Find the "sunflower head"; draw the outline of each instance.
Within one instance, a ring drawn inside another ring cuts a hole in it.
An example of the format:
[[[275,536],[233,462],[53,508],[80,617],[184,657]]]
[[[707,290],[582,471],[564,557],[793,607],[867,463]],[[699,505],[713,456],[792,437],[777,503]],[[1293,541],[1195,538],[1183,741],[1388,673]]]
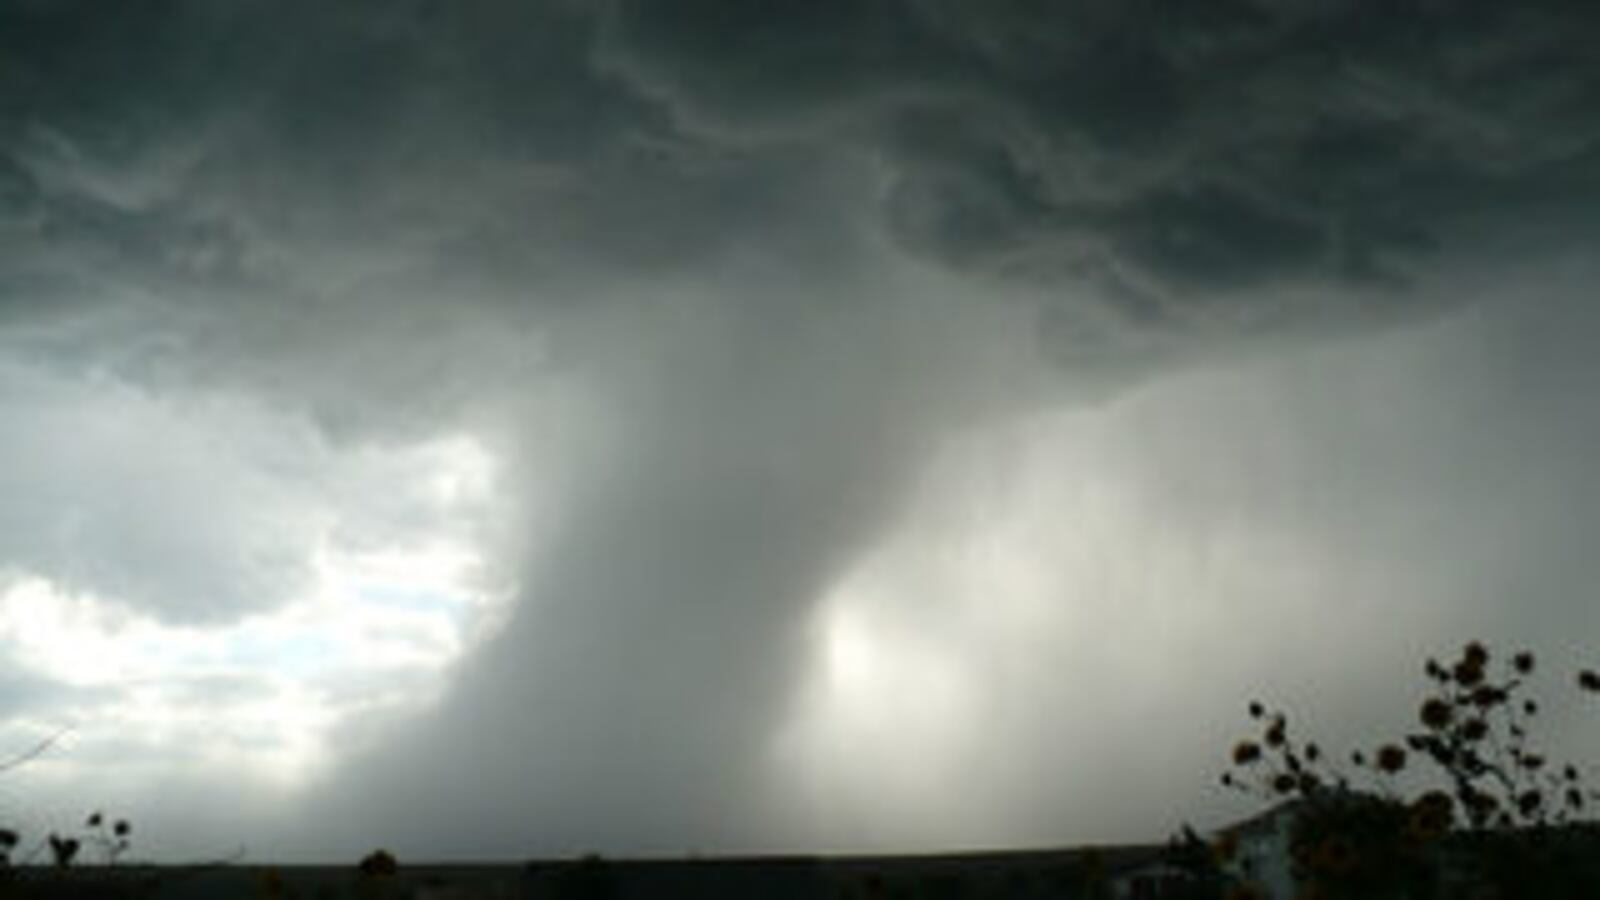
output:
[[[1432,729],[1436,730],[1445,728],[1451,723],[1453,716],[1453,710],[1449,702],[1441,698],[1435,697],[1425,701],[1420,710],[1419,717],[1423,724]]]
[[[1379,770],[1389,774],[1395,774],[1404,769],[1407,757],[1404,749],[1395,744],[1388,744],[1378,750],[1376,756],[1376,765]]]
[[[1407,835],[1420,841],[1427,842],[1442,836],[1453,825],[1454,811],[1454,803],[1450,796],[1442,791],[1435,790],[1424,794],[1411,805],[1407,816],[1406,829]]]

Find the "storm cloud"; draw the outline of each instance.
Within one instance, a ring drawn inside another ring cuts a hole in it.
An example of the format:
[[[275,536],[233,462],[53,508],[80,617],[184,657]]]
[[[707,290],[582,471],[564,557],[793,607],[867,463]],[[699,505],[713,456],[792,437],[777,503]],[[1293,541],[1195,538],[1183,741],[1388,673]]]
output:
[[[330,667],[310,788],[259,822],[283,854],[344,854],[376,840],[409,855],[1034,841],[1161,827],[1184,786],[1122,801],[1094,783],[1120,741],[1077,736],[1119,679],[1191,734],[1168,749],[1198,755],[1216,735],[1203,707],[1290,659],[1272,641],[1306,642],[1294,623],[1337,613],[1342,578],[1371,595],[1413,590],[1419,599],[1371,658],[1402,666],[1424,634],[1454,642],[1457,622],[1553,639],[1594,618],[1579,601],[1584,505],[1567,492],[1596,433],[1571,384],[1590,384],[1588,288],[1600,190],[1600,68],[1589,51],[1600,23],[1580,4],[1233,2],[1220,3],[686,2],[93,4],[34,0],[0,5],[0,418],[8,434],[0,573],[163,628],[269,629],[359,559],[472,548],[457,588],[478,597],[447,640],[419,615],[394,645],[453,647],[420,689],[399,663]],[[922,774],[885,779],[893,731],[853,730],[817,659],[888,633],[875,655],[946,673],[883,686],[881,713],[948,682],[952,707],[928,719]],[[949,563],[984,534],[1006,535],[1035,574],[1077,558],[1077,575],[1033,575],[1044,642],[1021,641]],[[1074,555],[1040,535],[1072,523],[1030,510],[1033,488],[1102,523],[1124,543]],[[1225,647],[1239,640],[1198,695],[1139,676],[1138,660]],[[1068,623],[1084,609],[1143,630],[1123,655],[1097,657]],[[1004,752],[971,802],[937,798],[963,762]],[[1365,682],[1322,696],[1352,723],[1386,710]],[[1066,647],[1102,660],[1070,693],[1045,675]],[[1033,480],[968,489],[1014,451]],[[457,488],[479,453],[492,461],[492,498]],[[1537,628],[1496,607],[1493,594],[1538,596]],[[1140,772],[1173,771],[1175,754],[1123,754]],[[1064,744],[1081,774],[1051,773],[1044,749]],[[448,607],[385,589],[386,610]],[[1181,605],[1196,570],[1208,615]],[[1103,504],[1068,486],[1103,483]],[[1346,651],[1376,639],[1350,625]]]

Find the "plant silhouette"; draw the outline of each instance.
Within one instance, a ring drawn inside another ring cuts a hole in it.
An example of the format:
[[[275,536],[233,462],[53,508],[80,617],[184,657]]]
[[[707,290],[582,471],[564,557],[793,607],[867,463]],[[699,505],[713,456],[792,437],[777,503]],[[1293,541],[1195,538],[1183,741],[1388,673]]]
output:
[[[1436,897],[1600,897],[1600,826],[1585,816],[1600,797],[1587,783],[1578,763],[1555,764],[1534,738],[1534,726],[1543,708],[1526,690],[1537,669],[1535,655],[1525,650],[1498,659],[1483,642],[1471,641],[1449,665],[1429,658],[1423,667],[1429,687],[1417,710],[1417,725],[1397,738],[1348,754],[1348,769],[1332,760],[1317,743],[1297,740],[1286,714],[1253,700],[1246,709],[1260,731],[1235,743],[1221,784],[1271,802],[1291,802],[1296,810],[1290,835],[1291,872],[1307,896],[1323,898]],[[1600,675],[1586,668],[1575,679],[1583,694],[1600,694]],[[1401,788],[1403,774],[1425,785],[1408,798]]]

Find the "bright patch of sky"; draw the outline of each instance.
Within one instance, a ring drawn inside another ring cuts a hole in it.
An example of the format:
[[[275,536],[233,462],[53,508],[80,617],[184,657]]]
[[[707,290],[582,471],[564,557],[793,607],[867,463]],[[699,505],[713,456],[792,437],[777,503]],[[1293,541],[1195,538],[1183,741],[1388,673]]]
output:
[[[11,571],[0,582],[0,651],[22,675],[52,685],[71,699],[11,718],[0,732],[0,747],[18,749],[65,728],[67,737],[45,757],[12,773],[13,786],[24,793],[43,782],[70,782],[112,761],[122,770],[146,764],[170,772],[196,767],[222,770],[292,788],[327,758],[331,730],[356,711],[428,701],[439,673],[482,636],[487,616],[504,597],[482,572],[482,551],[475,541],[495,509],[493,464],[486,450],[468,435],[450,435],[399,448],[326,448],[295,476],[333,485],[335,497],[368,499],[368,504],[328,502],[306,518],[320,521],[302,588],[284,602],[218,621],[155,617],[135,605],[35,572]],[[243,460],[240,468],[266,469],[257,458]],[[273,484],[277,494],[293,493],[285,484]]]

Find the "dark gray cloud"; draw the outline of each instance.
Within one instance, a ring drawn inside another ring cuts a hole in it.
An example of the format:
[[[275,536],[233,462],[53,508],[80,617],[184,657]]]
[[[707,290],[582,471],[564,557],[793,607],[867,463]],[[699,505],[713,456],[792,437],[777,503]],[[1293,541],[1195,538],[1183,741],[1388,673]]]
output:
[[[815,139],[819,133],[857,138],[888,155],[887,224],[907,247],[964,269],[976,266],[1023,277],[1096,284],[1131,325],[1231,332],[1242,315],[1285,329],[1342,312],[1283,296],[1306,283],[1382,296],[1399,313],[1428,295],[1403,289],[1440,261],[1484,240],[1548,242],[1547,222],[1590,231],[1597,134],[1585,111],[1600,89],[1600,70],[1574,36],[1596,32],[1593,16],[1573,5],[1396,4],[1377,10],[1350,4],[983,4],[818,4],[792,15],[709,1],[686,8],[624,2],[614,6],[606,60],[673,107],[685,127],[745,140]]]
[[[817,4],[777,11],[707,2],[440,8],[411,3],[284,15],[262,4],[85,13],[70,4],[8,12],[15,71],[5,108],[8,218],[34,251],[11,275],[39,291],[95,277],[121,292],[240,294],[322,307],[352,243],[366,251],[362,288],[526,298],[533,285],[592,295],[595,279],[697,264],[710,251],[846,253],[864,198],[901,245],[956,268],[1092,289],[1128,327],[1233,334],[1240,318],[1281,330],[1341,316],[1352,303],[1306,286],[1379,296],[1400,315],[1428,295],[1404,289],[1445,258],[1478,251],[1482,242],[1551,241],[1550,223],[1585,231],[1595,185],[1595,129],[1585,115],[1600,78],[1580,39],[1595,22],[1571,4],[1399,4],[1377,12],[1339,4],[1224,3],[1198,11],[1179,4]],[[881,198],[840,196],[860,179],[829,180],[841,154],[881,154]]]
[[[1531,289],[1543,264],[1593,243],[1600,141],[1594,14],[1581,4],[1226,2],[616,2],[93,5],[0,3],[0,401],[18,433],[11,516],[0,515],[0,561],[174,621],[220,623],[283,605],[314,561],[314,527],[348,499],[369,543],[428,513],[421,501],[385,502],[373,482],[409,471],[347,460],[462,431],[496,451],[524,533],[493,547],[496,570],[519,573],[522,597],[501,634],[459,665],[440,708],[414,722],[350,724],[350,738],[377,742],[337,769],[310,822],[335,808],[410,852],[452,854],[593,845],[759,844],[779,835],[794,793],[774,784],[767,756],[814,662],[806,635],[820,599],[904,522],[923,464],[952,434],[1112,393],[1182,363],[1208,365],[1482,306],[1518,324],[1517,301],[1550,308],[1575,287]],[[1382,468],[1360,447],[1338,449],[1339,413],[1309,423],[1278,409],[1241,426],[1336,430],[1296,457],[1303,465]],[[1416,441],[1420,453],[1480,437],[1475,425]],[[1226,478],[1225,495],[1195,502],[1197,520],[1227,509],[1239,484]],[[1497,372],[1482,383],[1513,394],[1549,387]],[[1461,290],[1516,265],[1502,296]],[[1156,472],[1206,462],[1169,437],[1178,459]],[[1420,494],[1457,489],[1416,467]],[[1307,398],[1306,408],[1344,410],[1351,397]],[[327,832],[302,831],[302,852],[316,853]],[[122,415],[122,431],[85,438]]]

